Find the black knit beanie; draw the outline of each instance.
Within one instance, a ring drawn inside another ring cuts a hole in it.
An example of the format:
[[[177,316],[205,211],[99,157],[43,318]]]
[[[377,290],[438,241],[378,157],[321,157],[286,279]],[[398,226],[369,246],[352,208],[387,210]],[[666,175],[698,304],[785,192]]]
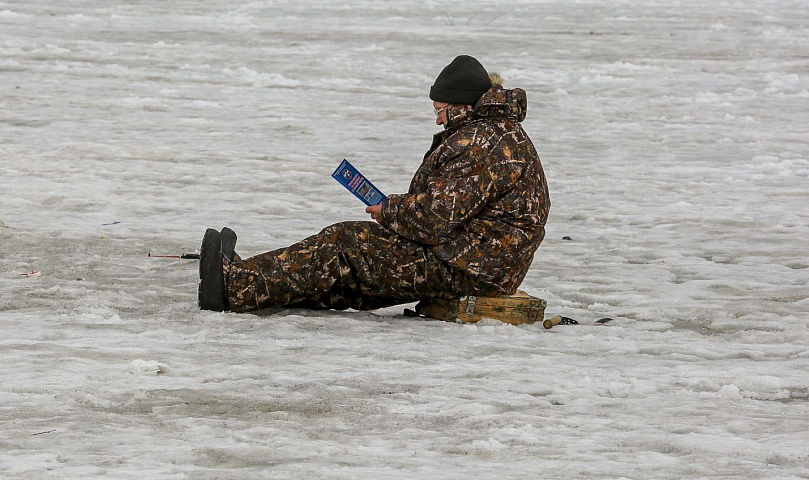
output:
[[[429,96],[431,100],[453,104],[474,105],[483,94],[490,89],[492,85],[487,72],[480,62],[473,57],[461,54],[442,70],[431,88]]]

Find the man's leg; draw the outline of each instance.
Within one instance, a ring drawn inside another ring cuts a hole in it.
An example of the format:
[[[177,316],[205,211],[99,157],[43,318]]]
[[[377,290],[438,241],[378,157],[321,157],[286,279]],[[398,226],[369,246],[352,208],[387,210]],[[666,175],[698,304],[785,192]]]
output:
[[[235,260],[228,269],[227,286],[230,309],[236,313],[272,307],[291,306],[312,308],[359,309],[372,309],[422,298],[457,295],[460,290],[455,273],[422,245],[405,239],[372,222],[344,222],[329,226],[319,233],[296,244],[243,260]]]

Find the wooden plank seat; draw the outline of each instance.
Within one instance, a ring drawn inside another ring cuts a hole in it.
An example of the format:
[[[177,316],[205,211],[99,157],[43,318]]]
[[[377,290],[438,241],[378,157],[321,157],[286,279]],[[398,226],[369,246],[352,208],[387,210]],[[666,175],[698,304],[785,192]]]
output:
[[[547,301],[530,295],[523,291],[519,290],[515,294],[494,297],[466,296],[450,300],[435,298],[421,300],[416,306],[416,313],[428,317],[446,321],[461,323],[474,323],[486,318],[495,319],[512,325],[528,324],[543,320]]]

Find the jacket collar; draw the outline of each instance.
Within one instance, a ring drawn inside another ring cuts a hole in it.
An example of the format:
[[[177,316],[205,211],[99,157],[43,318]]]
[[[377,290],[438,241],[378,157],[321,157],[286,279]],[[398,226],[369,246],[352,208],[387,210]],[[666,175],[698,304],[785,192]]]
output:
[[[499,85],[495,85],[482,95],[471,111],[461,107],[451,106],[446,109],[447,121],[445,125],[445,130],[454,130],[464,125],[481,120],[508,119],[520,122],[526,117],[527,109],[527,96],[525,90],[518,88],[508,90]]]

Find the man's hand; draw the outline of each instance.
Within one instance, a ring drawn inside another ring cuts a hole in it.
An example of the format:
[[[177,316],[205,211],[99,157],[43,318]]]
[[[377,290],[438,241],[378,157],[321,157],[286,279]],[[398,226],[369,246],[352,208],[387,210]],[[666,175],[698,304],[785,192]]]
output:
[[[365,210],[365,212],[370,214],[373,219],[379,224],[382,225],[382,204],[372,206],[368,206]]]

